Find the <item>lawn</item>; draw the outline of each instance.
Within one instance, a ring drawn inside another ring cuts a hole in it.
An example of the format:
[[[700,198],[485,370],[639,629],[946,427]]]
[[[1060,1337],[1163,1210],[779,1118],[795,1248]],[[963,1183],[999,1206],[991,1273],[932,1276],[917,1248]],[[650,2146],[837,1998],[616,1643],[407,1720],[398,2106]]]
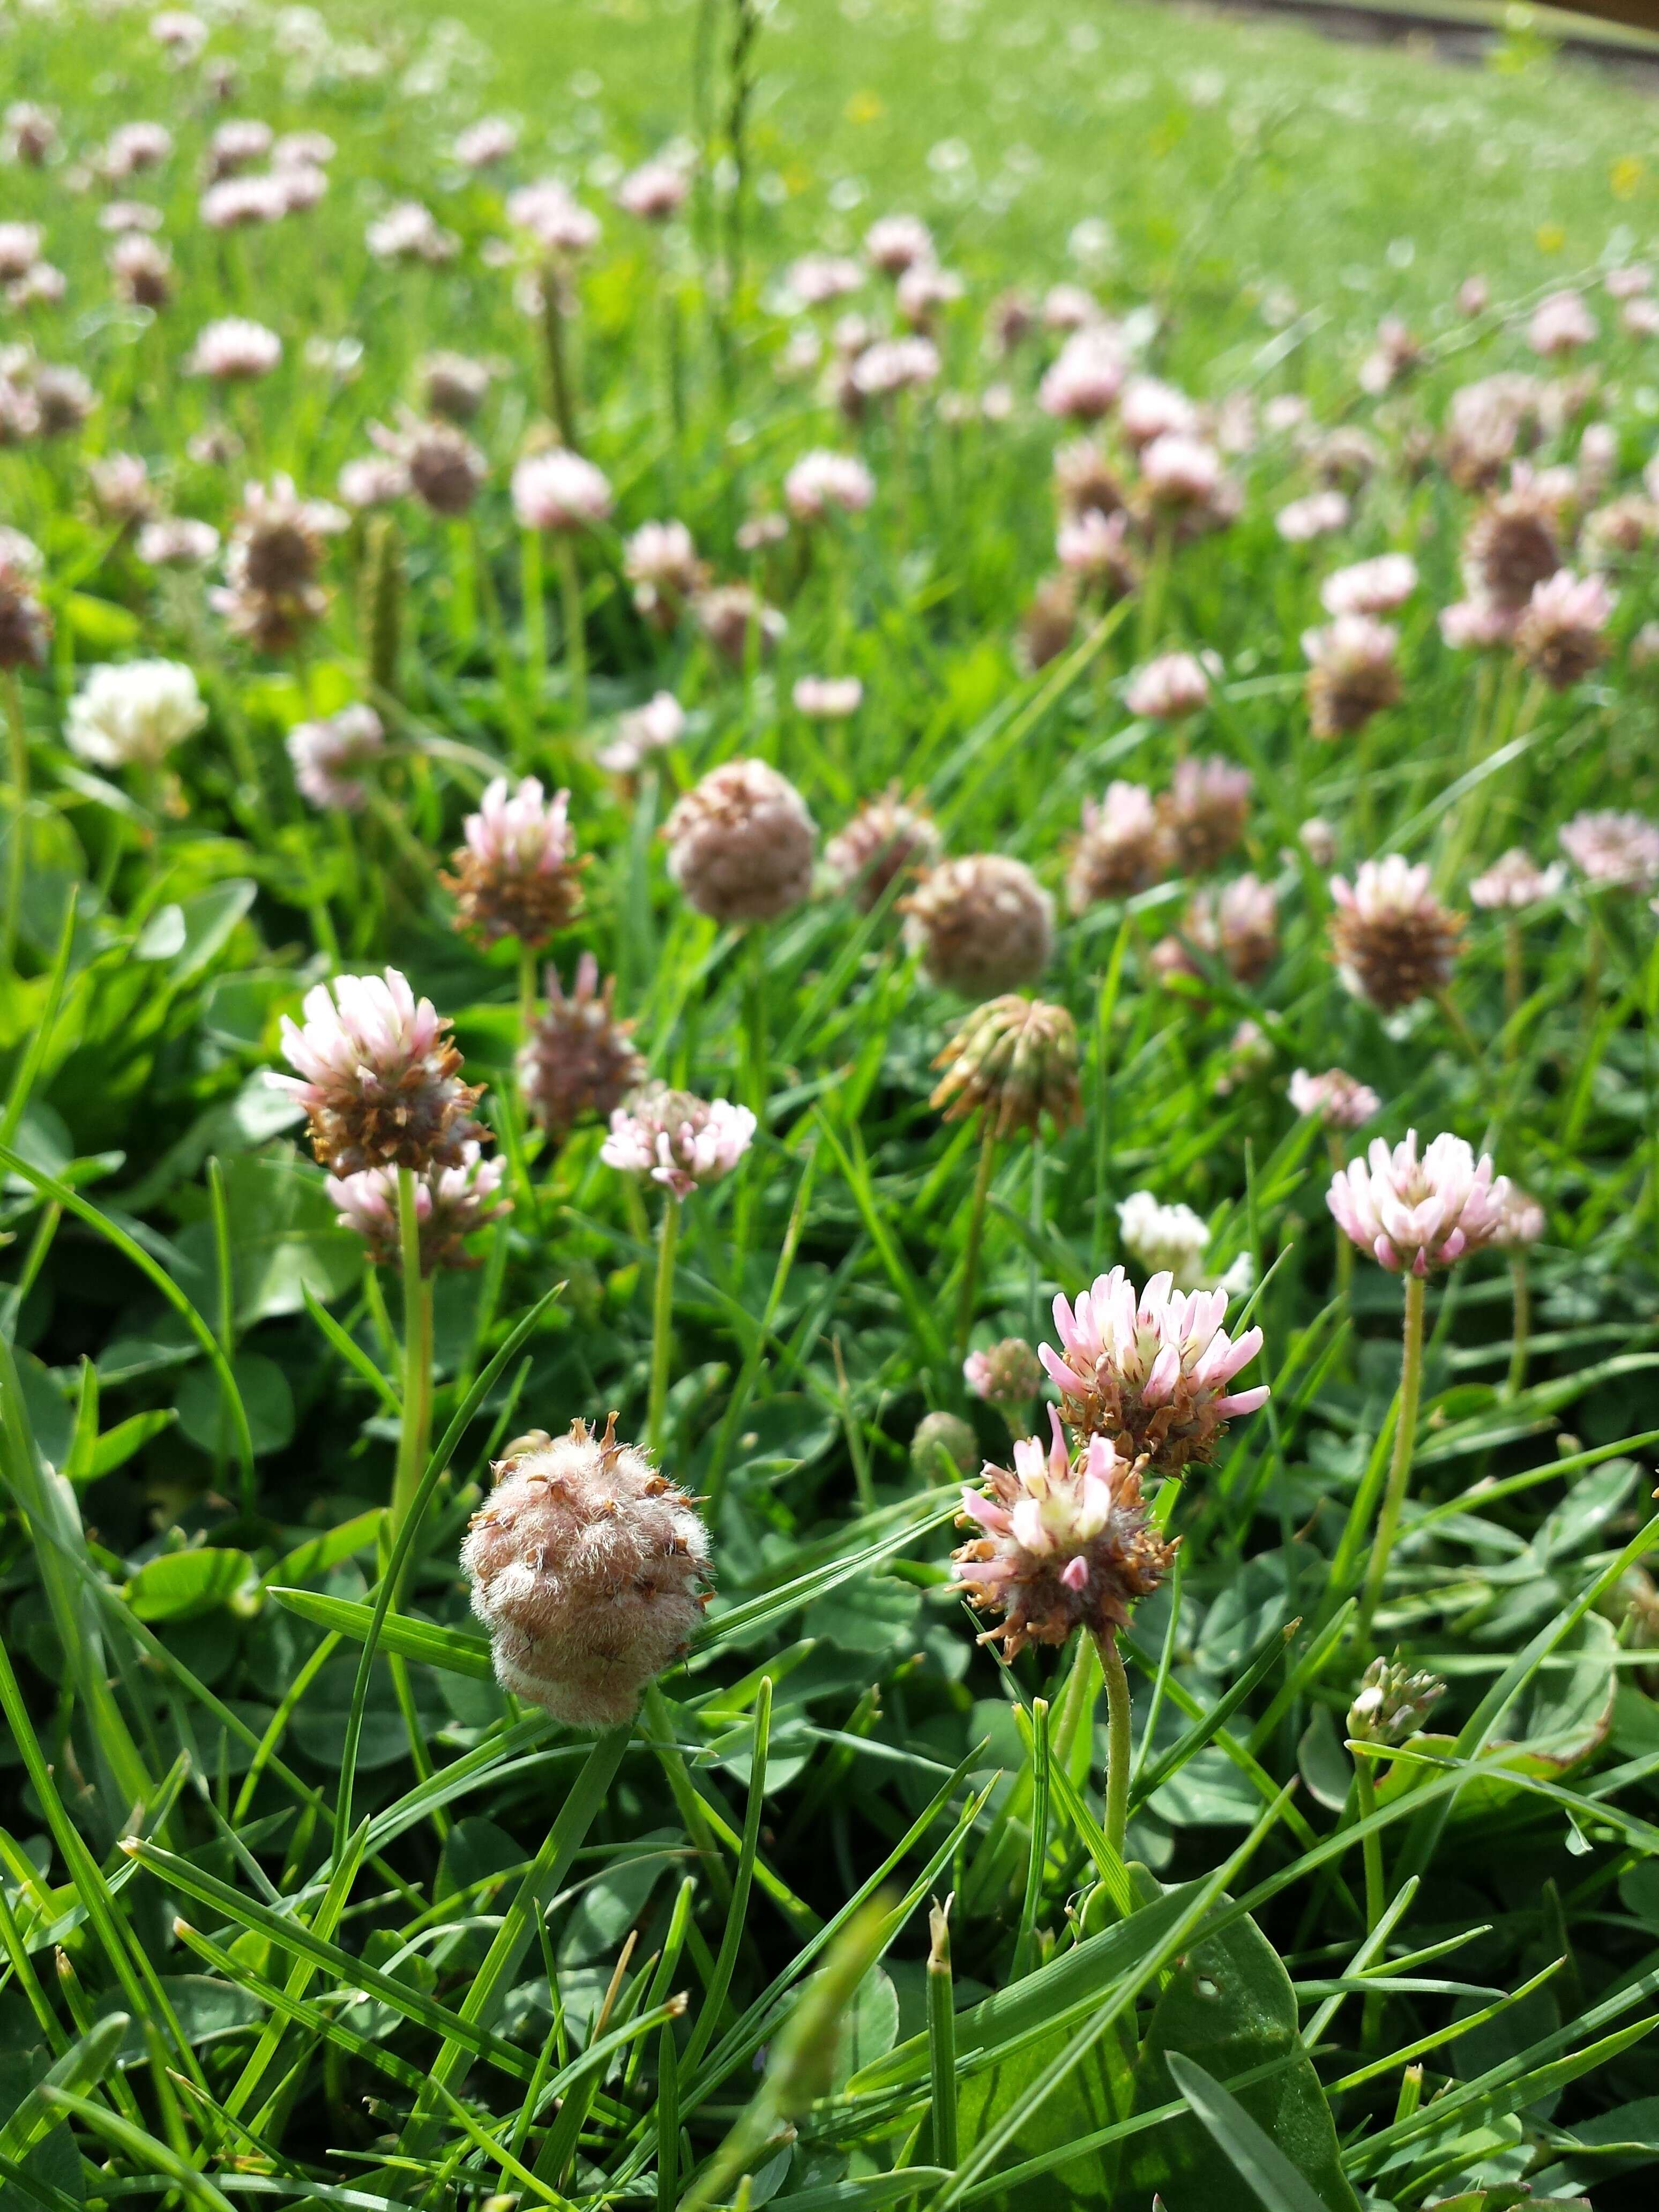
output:
[[[1658,327],[1650,101],[1557,57],[1520,16],[1483,70],[1149,6],[682,3],[437,11],[64,5],[0,15],[0,2209],[163,2203],[1037,2212],[1410,2212],[1644,2203],[1659,2151],[1659,1423]]]

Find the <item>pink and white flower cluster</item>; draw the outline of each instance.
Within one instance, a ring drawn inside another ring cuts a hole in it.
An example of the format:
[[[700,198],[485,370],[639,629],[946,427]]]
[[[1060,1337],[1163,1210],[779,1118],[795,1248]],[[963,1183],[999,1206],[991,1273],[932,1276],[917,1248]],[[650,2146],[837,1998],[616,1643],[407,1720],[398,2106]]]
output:
[[[627,1173],[647,1176],[666,1188],[676,1199],[684,1199],[696,1189],[718,1182],[734,1169],[750,1146],[758,1123],[752,1111],[723,1099],[704,1101],[683,1091],[657,1091],[641,1093],[630,1106],[616,1109],[599,1155],[606,1164]]]
[[[1468,1252],[1493,1240],[1502,1225],[1508,1182],[1495,1177],[1490,1155],[1475,1156],[1467,1141],[1446,1133],[1433,1139],[1419,1157],[1415,1130],[1392,1148],[1380,1137],[1372,1143],[1365,1158],[1351,1163],[1334,1176],[1327,1197],[1330,1211],[1349,1240],[1390,1272],[1408,1272],[1419,1277],[1450,1265]]]

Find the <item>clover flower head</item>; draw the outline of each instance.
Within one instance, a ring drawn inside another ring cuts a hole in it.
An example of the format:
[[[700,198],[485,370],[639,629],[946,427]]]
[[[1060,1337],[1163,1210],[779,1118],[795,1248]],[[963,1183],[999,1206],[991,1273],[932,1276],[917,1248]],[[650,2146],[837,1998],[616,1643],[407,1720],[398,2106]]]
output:
[[[487,786],[477,811],[464,822],[464,845],[453,854],[455,874],[444,879],[456,893],[459,925],[476,931],[486,944],[510,935],[527,945],[541,945],[580,911],[582,860],[576,857],[574,836],[568,822],[568,791],[547,795],[538,778],[524,778],[515,787],[501,776]]]
[[[1391,552],[1339,569],[1328,577],[1321,586],[1322,604],[1333,617],[1348,614],[1376,617],[1397,610],[1417,589],[1418,569],[1410,555]]]
[[[1659,881],[1659,825],[1640,814],[1616,810],[1590,810],[1576,814],[1559,831],[1559,843],[1569,861],[1591,887],[1600,889],[1648,890]]]
[[[1426,1672],[1413,1672],[1397,1655],[1390,1661],[1379,1656],[1369,1662],[1346,1718],[1347,1733],[1351,1741],[1397,1746],[1419,1732],[1431,1709],[1446,1692],[1447,1683]]]
[[[1352,884],[1343,876],[1334,877],[1329,884],[1336,908],[1333,921],[1333,949],[1345,988],[1388,1013],[1443,988],[1454,970],[1464,918],[1448,910],[1433,894],[1430,868],[1393,854],[1362,863]]]
[[[1289,1102],[1298,1115],[1314,1117],[1330,1128],[1351,1131],[1360,1127],[1380,1114],[1382,1103],[1376,1091],[1341,1069],[1334,1067],[1316,1075],[1298,1067],[1292,1074],[1288,1087]]]
[[[1145,1454],[1156,1470],[1172,1474],[1211,1457],[1226,1421],[1257,1410],[1270,1394],[1265,1384],[1235,1392],[1228,1387],[1261,1349],[1263,1333],[1254,1327],[1233,1340],[1223,1326],[1229,1301],[1226,1288],[1179,1291],[1168,1271],[1154,1274],[1139,1294],[1121,1267],[1099,1278],[1073,1302],[1057,1297],[1054,1314],[1060,1349],[1040,1346],[1038,1356],[1060,1396],[1066,1420],[1090,1435],[1105,1436],[1132,1458]]]
[[[783,496],[789,511],[799,521],[818,521],[833,510],[849,514],[866,510],[874,496],[874,480],[866,465],[855,456],[829,450],[813,450],[793,465],[784,479]]]
[[[1330,1212],[1351,1242],[1391,1273],[1408,1272],[1420,1277],[1453,1264],[1468,1252],[1492,1241],[1500,1225],[1503,1185],[1495,1186],[1490,1155],[1475,1156],[1467,1141],[1446,1133],[1436,1137],[1420,1154],[1414,1129],[1392,1150],[1381,1137],[1372,1142],[1366,1155],[1337,1171],[1327,1195]]]
[[[734,1169],[750,1146],[758,1124],[753,1111],[720,1098],[707,1102],[692,1095],[657,1086],[639,1093],[629,1105],[615,1109],[599,1156],[608,1166],[657,1182],[678,1200],[722,1179]]]
[[[471,1232],[511,1211],[510,1202],[498,1195],[505,1174],[505,1162],[484,1159],[476,1140],[462,1146],[462,1156],[454,1164],[428,1167],[415,1182],[415,1203],[421,1273],[430,1277],[438,1268],[467,1267],[464,1242]],[[387,1168],[374,1168],[330,1179],[325,1188],[343,1225],[362,1238],[372,1264],[396,1267],[402,1258],[398,1173]]]
[[[1016,1440],[1012,1469],[985,1462],[981,1486],[963,1488],[961,1522],[981,1531],[953,1553],[957,1586],[975,1607],[1003,1616],[980,1640],[1000,1643],[1010,1660],[1030,1643],[1061,1645],[1079,1626],[1102,1638],[1127,1625],[1133,1604],[1157,1587],[1167,1572],[1176,1548],[1155,1530],[1141,1495],[1142,1462],[1125,1459],[1105,1436],[1093,1434],[1073,1456],[1057,1415],[1051,1408],[1051,1441],[1047,1449],[1036,1437]]]
[[[361,771],[370,767],[386,753],[385,734],[380,718],[372,707],[358,702],[327,717],[295,725],[285,741],[299,791],[318,810],[358,813],[367,805],[370,792]]]
[[[1470,882],[1469,895],[1473,904],[1483,909],[1521,910],[1555,896],[1565,884],[1566,871],[1559,862],[1540,866],[1521,848],[1511,848],[1489,869]]]
[[[464,1164],[467,1146],[483,1134],[471,1117],[480,1092],[459,1081],[460,1055],[448,1037],[449,1025],[426,999],[417,1000],[402,973],[388,967],[382,975],[341,975],[307,992],[302,1005],[304,1024],[282,1019],[282,1051],[295,1075],[271,1074],[267,1080],[295,1097],[308,1113],[312,1146],[318,1159],[338,1177],[371,1167],[408,1167],[416,1171]]]
[[[520,1090],[534,1120],[556,1141],[562,1141],[578,1123],[590,1117],[607,1121],[646,1076],[646,1064],[633,1042],[633,1022],[620,1020],[614,1012],[615,977],[607,978],[600,990],[597,961],[586,951],[578,963],[574,989],[567,994],[555,969],[546,973],[547,1012],[534,1022],[517,1059]]]
[[[208,714],[191,669],[181,663],[155,659],[99,666],[70,705],[65,730],[68,746],[82,757],[108,769],[131,765],[156,768],[177,745],[204,726]]]
[[[1198,1288],[1202,1279],[1202,1261],[1210,1241],[1210,1229],[1203,1218],[1185,1204],[1161,1204],[1150,1190],[1143,1189],[1131,1193],[1116,1208],[1123,1244],[1133,1258],[1151,1273],[1167,1270],[1179,1290]]]
[[[1215,655],[1178,651],[1159,655],[1133,672],[1124,691],[1124,706],[1134,717],[1165,720],[1181,720],[1207,703],[1212,683],[1219,673],[1219,663]]]
[[[520,460],[513,472],[510,492],[516,517],[524,528],[567,533],[580,531],[608,519],[614,502],[610,482],[598,467],[565,447],[553,447]]]

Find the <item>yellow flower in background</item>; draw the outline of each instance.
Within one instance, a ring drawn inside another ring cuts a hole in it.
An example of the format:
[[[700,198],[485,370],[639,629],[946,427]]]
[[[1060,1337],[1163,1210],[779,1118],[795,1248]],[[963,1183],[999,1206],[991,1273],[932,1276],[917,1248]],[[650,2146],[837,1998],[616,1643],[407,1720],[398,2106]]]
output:
[[[1564,226],[1555,221],[1539,225],[1535,234],[1535,242],[1540,251],[1547,253],[1559,252],[1565,242],[1566,233]]]
[[[1625,155],[1610,163],[1608,176],[1609,187],[1613,196],[1621,200],[1629,199],[1634,195],[1645,176],[1644,163],[1635,155]]]
[[[847,119],[856,125],[865,125],[873,122],[884,113],[884,105],[878,95],[870,90],[860,90],[849,98],[845,111]]]

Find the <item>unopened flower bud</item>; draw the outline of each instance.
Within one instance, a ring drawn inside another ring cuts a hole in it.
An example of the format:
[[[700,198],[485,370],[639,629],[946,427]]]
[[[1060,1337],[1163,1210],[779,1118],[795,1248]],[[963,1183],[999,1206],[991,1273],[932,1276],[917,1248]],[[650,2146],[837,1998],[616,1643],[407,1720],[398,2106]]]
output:
[[[1001,1137],[1022,1127],[1036,1132],[1045,1114],[1059,1133],[1082,1119],[1078,1077],[1079,1051],[1075,1023],[1066,1008],[1011,994],[985,1002],[970,1012],[933,1063],[943,1073],[929,1103],[951,1121],[978,1113],[984,1130]]]
[[[1378,1656],[1369,1662],[1347,1717],[1347,1734],[1352,1741],[1391,1746],[1401,1744],[1420,1730],[1432,1708],[1446,1691],[1446,1682],[1425,1672],[1413,1672],[1396,1655],[1391,1661]]]

